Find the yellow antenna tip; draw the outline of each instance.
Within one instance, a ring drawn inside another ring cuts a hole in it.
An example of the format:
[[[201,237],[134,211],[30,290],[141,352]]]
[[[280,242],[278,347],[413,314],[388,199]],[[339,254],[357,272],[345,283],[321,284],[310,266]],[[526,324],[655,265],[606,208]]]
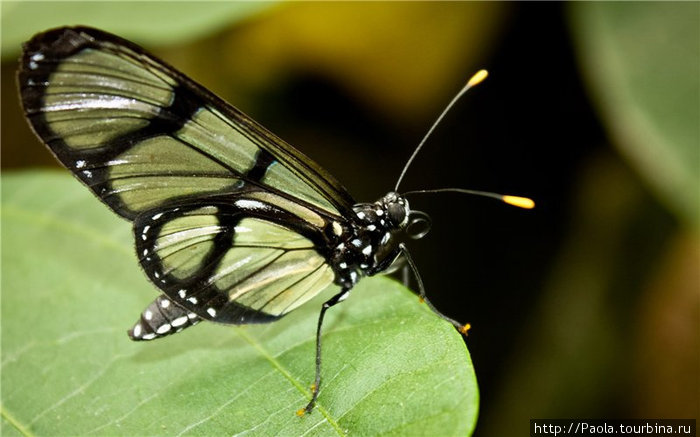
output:
[[[533,209],[535,206],[535,202],[531,199],[523,197],[515,196],[505,195],[500,199],[506,203],[518,207],[526,209]]]
[[[472,76],[469,80],[467,84],[467,88],[470,88],[480,83],[485,79],[487,78],[488,74],[487,70],[481,69],[483,70],[480,70]]]

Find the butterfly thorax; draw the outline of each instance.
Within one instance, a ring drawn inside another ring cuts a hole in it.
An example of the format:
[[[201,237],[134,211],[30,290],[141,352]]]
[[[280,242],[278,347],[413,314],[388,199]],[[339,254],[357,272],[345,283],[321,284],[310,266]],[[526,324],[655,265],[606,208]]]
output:
[[[331,256],[330,263],[336,273],[336,281],[338,285],[351,287],[357,283],[361,276],[370,276],[383,271],[388,268],[398,255],[397,241],[396,234],[404,230],[407,225],[410,211],[407,200],[396,192],[390,192],[374,203],[360,203],[353,206],[354,217],[350,217],[349,226],[339,238],[340,242],[334,249]]]

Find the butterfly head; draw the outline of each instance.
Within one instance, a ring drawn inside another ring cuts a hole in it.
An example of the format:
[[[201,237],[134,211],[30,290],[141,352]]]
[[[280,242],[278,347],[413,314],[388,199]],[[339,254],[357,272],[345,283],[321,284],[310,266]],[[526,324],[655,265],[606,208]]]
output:
[[[395,192],[388,192],[379,202],[386,214],[389,224],[393,229],[398,230],[404,229],[408,223],[410,212],[408,201],[401,195]]]
[[[405,231],[411,239],[417,239],[421,238],[429,232],[431,222],[429,216],[421,211],[413,210],[410,207],[407,199],[401,194],[392,191],[386,194],[379,202],[386,213],[389,225],[393,231]]]

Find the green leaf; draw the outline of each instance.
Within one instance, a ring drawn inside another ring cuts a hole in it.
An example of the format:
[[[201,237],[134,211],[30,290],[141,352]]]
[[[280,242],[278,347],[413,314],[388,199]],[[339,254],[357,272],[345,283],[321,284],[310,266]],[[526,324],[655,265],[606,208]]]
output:
[[[570,17],[578,55],[595,104],[608,131],[616,146],[647,182],[661,200],[684,221],[696,227],[700,226],[700,209],[697,202],[700,197],[700,104],[700,5],[696,2],[576,2],[569,5]]]
[[[141,1],[137,2],[105,1],[84,2],[76,1],[25,1],[21,2],[2,2],[2,53],[5,58],[16,58],[19,54],[21,43],[28,40],[33,34],[55,27],[70,25],[86,25],[100,28],[146,45],[161,44],[170,44],[203,36],[223,27],[242,20],[274,4],[270,2],[194,2],[190,1],[168,2]]]
[[[236,327],[203,323],[174,336],[151,342],[130,342],[125,332],[157,293],[136,264],[129,224],[113,215],[67,174],[36,172],[2,176],[2,435],[231,435],[242,433],[253,435],[468,435],[474,428],[478,406],[478,390],[469,355],[459,334],[425,307],[409,291],[388,278],[363,279],[347,301],[329,311],[324,331],[323,381],[318,407],[309,415],[299,418],[294,413],[310,399],[309,386],[313,379],[314,333],[319,307],[330,291],[274,324]]]

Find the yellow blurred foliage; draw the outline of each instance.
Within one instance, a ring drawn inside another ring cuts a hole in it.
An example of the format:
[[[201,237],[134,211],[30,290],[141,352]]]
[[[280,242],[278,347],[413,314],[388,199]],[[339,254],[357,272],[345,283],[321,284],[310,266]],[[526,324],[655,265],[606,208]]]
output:
[[[700,360],[698,353],[700,349],[700,288],[699,284],[700,244],[697,234],[686,232],[677,234],[670,243],[667,251],[642,300],[638,313],[640,330],[637,340],[637,354],[639,390],[646,395],[637,397],[639,412],[648,416],[665,417],[698,417],[700,410],[698,399]]]
[[[226,44],[228,67],[249,86],[264,88],[290,71],[308,71],[331,77],[343,85],[354,95],[375,109],[405,120],[412,120],[436,111],[476,70],[484,66],[482,60],[502,23],[505,9],[501,3],[462,2],[448,3],[412,2],[345,3],[321,2],[292,2],[273,8],[239,27],[231,33]],[[254,54],[256,62],[246,62]]]

